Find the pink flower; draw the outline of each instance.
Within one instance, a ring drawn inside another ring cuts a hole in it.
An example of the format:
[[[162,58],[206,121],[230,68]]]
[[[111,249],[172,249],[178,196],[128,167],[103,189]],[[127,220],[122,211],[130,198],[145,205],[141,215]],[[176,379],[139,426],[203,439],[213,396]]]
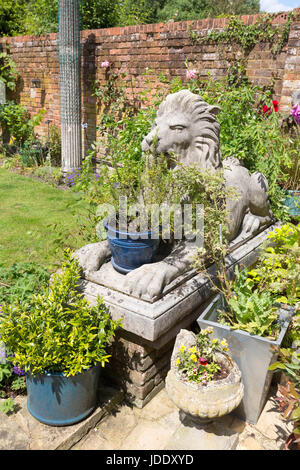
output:
[[[197,72],[197,70],[193,69],[191,70],[187,70],[186,73],[186,78],[188,79],[192,79],[196,78]]]
[[[208,362],[205,358],[201,357],[200,358],[199,356],[198,361],[201,365],[205,366],[209,363]]]
[[[300,106],[299,104],[295,104],[292,108],[291,113],[294,119],[297,124],[300,124]]]
[[[110,67],[109,66],[110,64],[108,60],[105,60],[107,61],[103,61],[101,64],[101,67],[104,68]]]

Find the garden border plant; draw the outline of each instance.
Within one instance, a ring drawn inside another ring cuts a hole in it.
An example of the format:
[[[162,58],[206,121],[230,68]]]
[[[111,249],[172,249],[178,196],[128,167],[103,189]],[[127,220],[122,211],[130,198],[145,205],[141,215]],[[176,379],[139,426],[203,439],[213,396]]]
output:
[[[88,413],[96,406],[97,396],[97,388],[87,391],[76,381],[85,380],[85,372],[93,374],[93,384],[97,387],[96,376],[109,360],[110,356],[106,350],[114,336],[116,329],[121,326],[121,320],[113,321],[107,308],[99,296],[96,305],[91,305],[78,289],[81,270],[77,260],[73,258],[70,250],[66,250],[60,272],[52,276],[50,286],[44,289],[42,293],[34,294],[23,302],[3,303],[0,315],[0,335],[5,347],[7,359],[0,371],[8,376],[10,362],[19,371],[26,375],[29,392],[27,401],[29,410],[37,419],[48,424],[64,425],[76,422]],[[62,393],[70,393],[70,387],[78,397],[72,395],[75,403],[74,409]],[[50,380],[50,384],[47,377],[58,377],[59,393]],[[10,399],[4,403],[3,411],[11,411],[12,404]],[[82,398],[82,392],[86,396],[82,404],[77,401]],[[74,381],[68,381],[67,377],[74,377]],[[92,393],[90,399],[85,394]]]

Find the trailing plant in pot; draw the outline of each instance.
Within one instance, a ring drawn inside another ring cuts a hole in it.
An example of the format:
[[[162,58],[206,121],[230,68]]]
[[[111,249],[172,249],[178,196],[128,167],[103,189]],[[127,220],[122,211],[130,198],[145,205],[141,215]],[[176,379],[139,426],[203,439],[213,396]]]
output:
[[[227,353],[228,347],[226,340],[211,339],[210,335],[214,332],[212,328],[206,328],[197,335],[190,331],[182,330],[177,336],[171,360],[171,367],[166,379],[166,390],[172,401],[185,413],[203,422],[225,415],[238,406],[243,396],[243,385],[241,379],[241,374],[237,366]]]
[[[133,165],[131,160],[121,162],[111,157],[109,162],[102,161],[98,177],[94,176],[91,157],[85,160],[83,168],[73,188],[82,192],[94,206],[97,217],[97,235],[102,240],[108,238],[113,261],[115,267],[125,273],[142,265],[153,261],[155,256],[155,250],[165,249],[176,240],[180,240],[186,233],[186,227],[193,233],[197,233],[197,223],[196,219],[199,215],[198,209],[202,206],[207,228],[204,234],[204,242],[208,248],[214,244],[218,245],[219,233],[219,222],[224,224],[227,214],[225,201],[229,194],[234,198],[234,191],[224,185],[224,181],[221,172],[213,172],[209,170],[201,170],[194,165],[186,166],[176,162],[176,167],[172,155],[167,156],[161,155],[155,156],[145,151],[144,158],[139,162]],[[184,211],[185,205],[189,205],[191,217],[190,224],[184,224],[186,219]],[[138,256],[133,254],[133,250],[139,250]],[[151,253],[152,246],[147,254],[150,244],[155,247]],[[124,255],[125,262],[119,258]],[[102,228],[106,224],[106,231]],[[165,244],[160,241],[169,242]]]
[[[276,354],[270,346],[280,347],[286,334],[293,315],[299,294],[298,289],[299,270],[297,266],[298,240],[298,228],[288,224],[269,232],[267,243],[263,247],[261,254],[254,268],[241,270],[236,265],[233,280],[226,270],[225,256],[216,260],[218,268],[215,278],[209,277],[219,293],[197,320],[201,328],[213,327],[217,338],[225,337],[232,352],[232,356],[242,371],[245,387],[245,395],[240,407],[236,410],[236,414],[241,418],[255,424],[263,407],[271,381],[272,375],[268,368],[276,359]],[[203,263],[200,259],[200,264],[203,270]]]
[[[286,380],[284,384],[279,384],[278,387],[280,394],[276,399],[279,405],[279,408],[283,413],[284,418],[288,421],[292,422],[293,426],[293,431],[286,440],[286,450],[294,448],[300,450],[300,351],[296,351],[291,348],[281,348],[279,351],[279,360],[270,366],[270,370],[285,372]]]
[[[27,402],[28,409],[33,416],[46,424],[58,426],[72,424],[81,420],[93,411],[97,404],[97,392],[100,368],[110,359],[106,351],[120,323],[112,320],[102,300],[98,298],[96,306],[92,306],[80,293],[77,288],[80,275],[80,268],[77,261],[71,257],[71,253],[67,250],[60,272],[53,275],[50,287],[39,294],[35,295],[26,303],[15,303],[11,305],[3,304],[0,320],[0,334],[7,350],[13,355],[14,364],[26,373],[27,391],[28,395]]]

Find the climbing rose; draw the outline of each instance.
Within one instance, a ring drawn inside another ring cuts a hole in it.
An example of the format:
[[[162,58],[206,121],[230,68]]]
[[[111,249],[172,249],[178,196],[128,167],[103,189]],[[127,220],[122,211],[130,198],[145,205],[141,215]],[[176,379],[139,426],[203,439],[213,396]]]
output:
[[[262,109],[263,113],[266,114],[266,113],[270,114],[271,110],[267,105],[264,105]]]
[[[279,108],[279,105],[277,101],[275,100],[272,101],[272,102],[274,109],[275,112],[278,112]]]
[[[105,61],[104,60],[101,64],[102,69],[103,68],[107,68],[110,64],[108,60]]]
[[[300,124],[300,105],[298,104],[297,104],[292,107],[291,113],[294,119],[297,124]]]
[[[186,73],[186,78],[188,79],[192,79],[196,78],[197,70],[193,69],[191,70],[187,70]]]
[[[271,108],[266,105],[264,105],[262,109],[262,110],[264,114],[269,114],[267,115],[271,114]],[[279,110],[279,105],[277,101],[275,100],[272,101],[274,112],[278,112]]]

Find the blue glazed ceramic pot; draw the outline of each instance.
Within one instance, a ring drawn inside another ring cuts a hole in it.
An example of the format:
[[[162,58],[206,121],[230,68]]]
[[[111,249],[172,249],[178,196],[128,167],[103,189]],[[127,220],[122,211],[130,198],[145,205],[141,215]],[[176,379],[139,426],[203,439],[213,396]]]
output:
[[[52,373],[48,372],[42,375],[33,376],[29,374],[26,375],[27,395],[27,407],[31,415],[41,422],[51,426],[65,426],[74,424],[82,420],[92,413],[97,406],[98,400],[98,385],[101,365],[99,364],[81,373],[67,377],[62,373]]]
[[[111,262],[115,269],[120,273],[125,274],[145,264],[152,263],[153,261],[159,245],[159,239],[155,239],[151,238],[152,231],[138,233],[120,231],[106,223],[105,228],[107,231],[107,237],[112,256]]]

